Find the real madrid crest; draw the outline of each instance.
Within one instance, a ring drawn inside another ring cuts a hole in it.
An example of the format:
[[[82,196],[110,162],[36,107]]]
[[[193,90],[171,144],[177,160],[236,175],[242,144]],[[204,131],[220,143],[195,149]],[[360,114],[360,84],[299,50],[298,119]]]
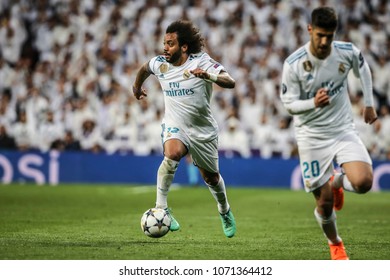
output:
[[[160,72],[164,74],[165,73],[168,71],[169,65],[166,63],[162,63],[164,64],[161,64],[159,68]]]
[[[312,63],[308,60],[304,62],[303,63],[303,67],[305,71],[310,72],[313,68]]]
[[[340,74],[341,73],[345,73],[345,67],[343,63],[340,63],[339,66],[338,70]]]
[[[184,70],[183,74],[183,78],[186,79],[188,79],[190,76],[191,75],[189,70],[187,69],[185,70]]]

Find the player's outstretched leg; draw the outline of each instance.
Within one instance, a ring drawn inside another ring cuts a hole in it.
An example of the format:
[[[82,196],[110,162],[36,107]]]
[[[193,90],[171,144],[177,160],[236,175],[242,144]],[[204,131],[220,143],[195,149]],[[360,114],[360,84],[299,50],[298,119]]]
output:
[[[165,156],[158,170],[157,179],[157,191],[156,204],[156,208],[161,208],[165,210],[167,214],[171,219],[171,224],[170,231],[176,231],[180,229],[180,226],[176,219],[173,217],[172,212],[168,207],[167,199],[169,190],[179,163],[178,161],[172,160],[166,157]]]
[[[213,185],[206,183],[215,200],[217,201],[218,210],[221,218],[223,230],[225,235],[230,238],[233,237],[236,231],[236,225],[234,217],[230,209],[230,206],[228,202],[225,184],[222,176],[218,173],[218,183],[215,185]]]
[[[314,213],[315,217],[323,232],[328,241],[330,247],[331,259],[334,260],[347,260],[348,258],[342,240],[338,234],[337,226],[336,221],[336,215],[333,210],[329,217],[325,217],[319,213],[317,208],[315,208]]]

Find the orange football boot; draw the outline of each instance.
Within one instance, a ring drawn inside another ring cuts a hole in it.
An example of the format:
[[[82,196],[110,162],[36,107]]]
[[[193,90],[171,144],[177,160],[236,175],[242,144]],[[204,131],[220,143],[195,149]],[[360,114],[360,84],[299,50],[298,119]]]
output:
[[[331,256],[332,261],[333,260],[349,260],[349,258],[345,250],[345,248],[343,243],[342,241],[339,243],[334,245],[330,244],[329,244]]]
[[[337,211],[341,210],[343,208],[344,200],[344,192],[342,187],[338,188],[334,188],[333,185],[334,175],[330,178],[330,182],[332,186],[332,187],[334,202],[334,209]]]

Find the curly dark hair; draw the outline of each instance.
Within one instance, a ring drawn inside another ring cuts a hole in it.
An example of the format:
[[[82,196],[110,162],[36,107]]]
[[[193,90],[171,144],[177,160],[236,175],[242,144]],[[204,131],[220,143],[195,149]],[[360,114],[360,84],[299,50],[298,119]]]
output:
[[[187,54],[195,54],[201,52],[204,46],[204,39],[200,33],[199,29],[193,25],[190,21],[179,20],[170,24],[166,29],[166,33],[176,33],[178,37],[178,41],[181,48],[185,43],[188,47]]]
[[[323,28],[329,30],[335,31],[337,27],[338,23],[338,20],[337,15],[334,9],[330,7],[320,7],[313,10],[311,15],[312,21],[312,26],[315,27]]]

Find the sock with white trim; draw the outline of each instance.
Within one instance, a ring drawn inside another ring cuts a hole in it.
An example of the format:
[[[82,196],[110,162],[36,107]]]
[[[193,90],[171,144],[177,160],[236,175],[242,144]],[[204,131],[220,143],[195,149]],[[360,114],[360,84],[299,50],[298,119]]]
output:
[[[334,188],[338,188],[342,187],[345,190],[351,192],[355,192],[356,194],[356,190],[353,187],[347,176],[343,173],[335,173],[333,182],[333,186]]]
[[[230,206],[227,199],[226,189],[224,181],[221,175],[219,175],[220,179],[217,185],[215,186],[211,186],[213,185],[206,184],[209,188],[210,191],[214,198],[217,202],[218,210],[221,214],[225,214],[229,211],[230,207]]]
[[[175,173],[178,167],[179,163],[178,161],[172,160],[166,157],[164,157],[164,159],[160,165],[158,170],[157,177],[157,187],[156,208],[160,208],[164,209],[167,208],[167,198],[169,190],[170,187],[174,178]]]
[[[325,236],[328,240],[329,244],[337,244],[341,242],[342,240],[338,234],[336,220],[336,216],[335,211],[332,211],[331,217],[325,218],[321,215],[318,213],[317,208],[315,208],[314,213],[315,216],[317,221],[321,228]]]

